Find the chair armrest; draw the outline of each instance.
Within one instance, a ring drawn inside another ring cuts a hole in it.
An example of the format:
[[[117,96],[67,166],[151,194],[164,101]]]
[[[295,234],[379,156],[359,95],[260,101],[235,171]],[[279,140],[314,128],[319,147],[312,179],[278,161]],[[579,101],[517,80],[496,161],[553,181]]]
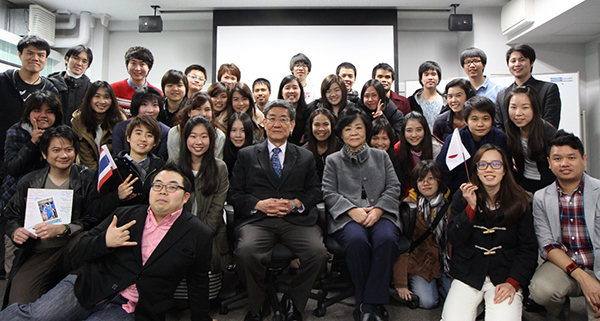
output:
[[[234,210],[233,206],[229,204],[225,204],[224,207],[226,222],[227,225],[231,224],[232,225],[233,225],[235,221],[234,214]]]

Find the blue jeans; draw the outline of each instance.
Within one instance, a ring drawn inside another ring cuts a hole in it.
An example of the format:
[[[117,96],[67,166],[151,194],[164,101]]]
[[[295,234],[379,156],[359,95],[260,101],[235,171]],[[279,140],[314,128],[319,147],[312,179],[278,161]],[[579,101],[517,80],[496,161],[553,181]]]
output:
[[[411,290],[415,295],[419,297],[419,307],[425,309],[432,309],[438,307],[440,294],[444,298],[446,297],[450,287],[451,281],[448,275],[443,274],[439,279],[434,279],[430,282],[418,275],[412,276],[409,280]]]
[[[0,312],[0,320],[12,321],[31,320],[59,321],[64,320],[85,320],[89,321],[96,320],[134,320],[133,315],[128,313],[120,306],[128,301],[120,295],[117,295],[112,299],[99,304],[92,308],[85,308],[80,305],[74,293],[74,284],[78,275],[70,274],[51,290],[32,303],[26,304],[15,303]]]

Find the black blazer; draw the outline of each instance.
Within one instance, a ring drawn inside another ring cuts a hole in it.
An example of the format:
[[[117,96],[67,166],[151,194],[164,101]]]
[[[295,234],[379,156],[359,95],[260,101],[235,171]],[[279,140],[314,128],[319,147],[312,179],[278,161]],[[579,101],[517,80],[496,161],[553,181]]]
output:
[[[523,84],[525,85],[530,85],[538,92],[542,109],[542,118],[552,124],[555,128],[559,128],[561,112],[561,102],[559,90],[557,85],[553,83],[538,80],[532,77]],[[508,94],[517,86],[514,83],[498,93],[496,105],[496,116],[494,120],[495,126],[504,130],[505,122],[509,120],[507,113],[507,105],[505,101]]]
[[[465,211],[466,205],[460,188],[454,195],[451,207],[450,221],[448,225],[448,239],[452,245],[452,258],[450,262],[450,275],[476,289],[481,291],[486,275],[489,275],[494,286],[505,282],[509,276],[517,280],[522,288],[527,287],[532,276],[537,266],[538,245],[533,225],[533,216],[530,208],[515,221],[506,225],[499,224],[504,219],[500,208],[492,221],[488,220],[484,213],[477,212],[473,222],[470,222]],[[495,250],[496,254],[484,255],[484,251],[476,246],[490,249],[501,246],[501,248]],[[493,230],[496,232],[484,234],[485,229],[491,229],[495,227],[501,227]]]
[[[290,143],[287,144],[282,176],[279,180],[271,166],[269,151],[266,142],[244,148],[239,151],[230,182],[230,189],[227,202],[235,208],[235,217],[236,229],[246,224],[269,217],[263,212],[251,213],[258,201],[269,198],[300,199],[305,209],[302,213],[285,215],[284,219],[294,224],[306,226],[315,225],[317,218],[317,213],[313,209],[317,203],[322,200],[321,185],[316,173],[315,159],[310,151]]]
[[[102,300],[113,297],[121,291],[135,283],[140,294],[135,313],[136,320],[164,320],[166,311],[174,305],[173,293],[185,275],[187,280],[189,303],[192,320],[212,320],[209,315],[208,284],[212,247],[212,231],[203,223],[187,211],[183,211],[149,258],[146,264],[142,265],[141,250],[141,240],[147,214],[148,205],[139,205],[119,208],[112,214],[118,217],[117,226],[121,226],[135,219],[136,223],[129,229],[131,237],[130,241],[136,241],[139,245],[108,249],[105,243],[106,230],[112,220],[112,215],[106,219],[81,239],[76,254],[87,263],[73,273],[78,275],[74,288],[75,294],[80,304],[85,307],[92,307]]]

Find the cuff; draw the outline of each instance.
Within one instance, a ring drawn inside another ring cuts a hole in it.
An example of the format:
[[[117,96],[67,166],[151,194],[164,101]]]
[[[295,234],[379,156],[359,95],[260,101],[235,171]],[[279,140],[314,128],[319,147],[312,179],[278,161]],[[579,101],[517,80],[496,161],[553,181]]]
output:
[[[518,291],[520,288],[520,283],[515,279],[511,277],[508,277],[506,281],[506,283],[508,283],[512,285],[515,289],[515,291]]]
[[[471,204],[467,204],[467,206],[465,210],[467,216],[470,222],[473,222],[476,212],[470,205]]]

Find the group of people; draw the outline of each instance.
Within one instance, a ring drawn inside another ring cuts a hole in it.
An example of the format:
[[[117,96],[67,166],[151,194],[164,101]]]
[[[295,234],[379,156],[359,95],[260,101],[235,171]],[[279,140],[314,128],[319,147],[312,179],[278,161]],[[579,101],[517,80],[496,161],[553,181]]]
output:
[[[445,300],[441,320],[475,320],[480,302],[485,301],[486,320],[519,320],[526,292],[552,315],[568,319],[568,296],[586,295],[590,319],[600,315],[600,287],[594,253],[599,242],[594,231],[599,181],[584,174],[586,156],[579,138],[558,129],[561,105],[557,86],[531,77],[536,52],[528,45],[515,45],[506,52],[506,63],[516,82],[504,89],[483,74],[488,58],[479,48],[466,48],[459,60],[469,79],[453,79],[441,93],[437,88],[443,71],[436,62],[426,61],[417,70],[422,87],[407,99],[391,90],[396,74],[388,63],[377,64],[360,92],[353,89],[357,71],[353,64],[345,61],[317,87],[306,81],[312,65],[306,54],[291,57],[290,74],[281,80],[276,99],[270,100],[271,82],[259,77],[248,87],[235,63],[219,67],[217,81],[203,91],[208,74],[201,65],[191,65],[183,72],[172,68],[163,75],[160,90],[146,81],[155,59],[147,48],[133,46],[124,54],[129,78],[114,83],[91,81],[84,75],[93,58],[91,49],[81,45],[69,49],[65,56],[66,71],[40,77],[51,47],[38,36],[26,36],[17,44],[22,67],[0,74],[0,140],[2,190],[0,200],[5,228],[5,269],[9,278],[1,318],[62,320],[69,319],[163,319],[179,295],[188,301],[193,320],[210,320],[208,301],[218,296],[224,267],[235,262],[237,274],[249,293],[249,308],[245,320],[263,320],[270,312],[265,286],[266,265],[276,242],[284,243],[298,259],[297,271],[280,302],[284,320],[300,320],[314,282],[326,272],[329,256],[322,237],[328,233],[342,245],[355,294],[354,320],[388,320],[389,287],[394,287],[399,298],[429,310]],[[71,223],[62,225],[41,223],[27,229],[24,223],[28,188],[73,190]],[[399,252],[399,238],[409,228],[400,224],[402,202],[415,203],[416,213],[409,252]],[[225,202],[235,210],[233,238],[228,238],[223,212]],[[328,215],[326,231],[317,226],[316,204],[324,201]],[[457,143],[468,154],[458,167],[451,165]],[[537,269],[538,246],[545,263]],[[110,162],[117,166],[106,175]]]

